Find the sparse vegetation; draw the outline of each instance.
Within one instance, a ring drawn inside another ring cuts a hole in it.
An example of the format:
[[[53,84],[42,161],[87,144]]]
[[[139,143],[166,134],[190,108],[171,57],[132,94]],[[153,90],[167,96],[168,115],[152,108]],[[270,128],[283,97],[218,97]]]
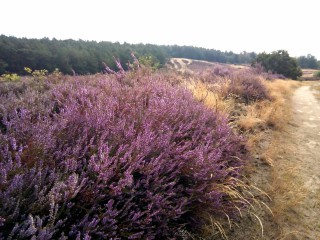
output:
[[[316,77],[319,77],[320,79],[320,71],[318,71],[314,73],[315,78]]]

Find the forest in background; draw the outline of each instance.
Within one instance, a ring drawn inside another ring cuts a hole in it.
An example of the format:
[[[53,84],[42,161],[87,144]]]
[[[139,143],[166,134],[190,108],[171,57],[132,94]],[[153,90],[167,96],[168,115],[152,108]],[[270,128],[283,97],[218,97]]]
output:
[[[189,46],[142,44],[134,44],[102,41],[104,42],[76,40],[61,40],[45,38],[41,39],[31,39],[0,35],[0,74],[9,73],[26,74],[23,67],[28,67],[32,69],[45,69],[51,72],[58,68],[62,73],[71,74],[74,72],[78,74],[91,74],[101,72],[105,69],[103,62],[113,69],[117,67],[114,58],[118,58],[123,64],[125,69],[129,66],[125,65],[131,60],[131,52],[134,52],[141,62],[154,68],[158,68],[163,66],[168,58],[186,58],[213,62],[239,64],[250,64],[256,59],[257,55],[255,52],[242,52],[238,54],[231,51],[224,51]],[[319,61],[313,56],[309,54],[306,56],[302,56],[296,59],[301,68],[319,68]]]
[[[77,40],[61,40],[45,38],[41,39],[33,39],[10,37],[1,34],[0,39],[0,74],[11,72],[12,73],[25,74],[24,67],[28,67],[32,69],[45,69],[51,72],[58,68],[62,72],[68,74],[74,71],[78,74],[87,74],[101,72],[104,68],[103,61],[111,68],[116,68],[114,57],[119,58],[126,69],[126,65],[131,59],[131,52],[134,52],[141,62],[146,62],[157,68],[163,66],[169,57],[186,58],[225,63],[244,64],[249,63],[256,57],[256,53],[251,53],[243,52],[239,54],[231,52],[223,52],[218,50],[201,48],[188,46],[179,46],[175,45],[171,46],[162,46],[151,44],[134,44],[114,42],[116,43],[106,41],[102,42]]]

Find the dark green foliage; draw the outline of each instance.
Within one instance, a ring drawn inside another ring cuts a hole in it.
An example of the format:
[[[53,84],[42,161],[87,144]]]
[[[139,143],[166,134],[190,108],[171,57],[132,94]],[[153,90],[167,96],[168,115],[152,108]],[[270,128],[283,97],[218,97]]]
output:
[[[317,60],[313,55],[309,54],[306,56],[301,56],[298,58],[297,59],[299,66],[302,68],[319,69],[320,66],[318,61]]]
[[[185,58],[215,62],[226,63],[241,64],[250,63],[256,57],[256,53],[252,52],[242,52],[239,54],[234,53],[231,51],[227,51],[223,52],[219,50],[210,49],[194,47],[190,46],[179,46],[176,45],[172,46],[166,46],[166,52],[167,50],[169,56],[174,57],[181,58]]]
[[[279,51],[275,51],[270,54],[268,54],[264,52],[259,54],[253,64],[254,65],[258,63],[262,65],[266,71],[270,71],[274,73],[281,74],[289,78],[296,79],[302,75],[302,72],[298,64],[296,59],[289,56],[288,52],[284,50],[277,50]]]
[[[51,72],[58,67],[62,73],[68,74],[72,74],[74,70],[78,74],[84,74],[101,72],[104,68],[101,62],[105,62],[110,68],[116,68],[114,61],[114,57],[119,58],[120,62],[124,63],[124,68],[127,69],[127,64],[130,59],[130,53],[133,51],[138,59],[142,58],[147,61],[146,57],[151,57],[152,61],[152,67],[160,68],[165,64],[167,58],[172,57],[186,58],[211,61],[226,63],[249,63],[255,58],[256,54],[244,52],[237,54],[230,52],[223,52],[218,50],[201,48],[186,46],[161,46],[149,44],[132,44],[124,43],[124,44],[108,42],[84,41],[48,39],[49,38],[37,39],[32,39],[9,37],[2,35],[0,37],[0,75],[4,73],[12,73],[25,74],[24,67],[28,67],[32,69],[45,69]]]

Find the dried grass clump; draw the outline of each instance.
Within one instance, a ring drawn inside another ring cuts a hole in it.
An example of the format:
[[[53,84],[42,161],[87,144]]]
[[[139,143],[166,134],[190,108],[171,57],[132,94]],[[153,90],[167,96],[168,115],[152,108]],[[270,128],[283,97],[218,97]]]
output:
[[[217,111],[224,114],[225,116],[229,116],[230,113],[234,107],[235,102],[233,98],[228,98],[227,100],[222,92],[222,90],[223,86],[218,84],[207,84],[200,81],[196,81],[195,80],[191,81],[188,81],[186,85],[188,89],[190,89],[196,99],[201,102],[207,107],[212,110]]]

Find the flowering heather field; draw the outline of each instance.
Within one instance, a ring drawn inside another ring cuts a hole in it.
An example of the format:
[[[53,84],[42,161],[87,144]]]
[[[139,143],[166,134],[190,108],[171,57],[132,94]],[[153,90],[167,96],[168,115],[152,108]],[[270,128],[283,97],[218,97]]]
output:
[[[236,219],[239,215],[239,210],[248,208],[249,200],[244,197],[241,183],[242,171],[248,156],[243,138],[230,128],[226,115],[213,110],[194,97],[193,93],[180,82],[175,74],[135,72],[76,77],[53,75],[40,79],[27,78],[16,82],[0,82],[0,239],[180,239],[187,238],[186,233],[197,234],[204,228],[211,217]],[[201,80],[216,86],[220,82],[220,92],[224,91],[225,99],[232,96],[244,103],[270,98],[260,79],[252,72],[233,76],[226,70],[217,69]]]

